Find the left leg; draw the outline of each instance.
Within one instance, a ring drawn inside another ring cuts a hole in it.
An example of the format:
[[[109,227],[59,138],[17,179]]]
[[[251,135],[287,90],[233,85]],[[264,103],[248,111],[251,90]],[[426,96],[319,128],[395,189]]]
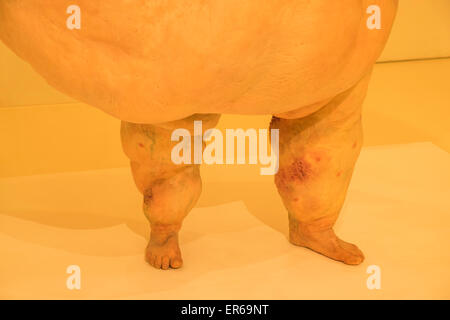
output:
[[[343,241],[336,236],[333,230],[333,226],[342,207],[351,178],[354,166],[359,154],[362,144],[361,107],[366,93],[369,75],[352,89],[338,96],[317,112],[300,119],[282,119],[274,116],[270,128],[280,130],[279,170],[275,177],[275,182],[284,204],[288,211],[290,231],[289,238],[293,244],[306,247],[333,259],[349,264],[360,264],[364,259],[362,252],[354,245]]]
[[[151,230],[150,239],[146,251],[146,260],[157,269],[180,268],[183,262],[178,241],[178,235],[184,219],[194,206],[199,198],[202,188],[202,184],[198,164],[174,164],[171,158],[171,151],[177,143],[171,140],[172,131],[178,128],[184,128],[190,131],[193,146],[194,133],[193,124],[195,120],[203,121],[203,127],[207,129],[215,126],[219,119],[219,115],[194,115],[185,119],[161,124],[136,124],[123,121],[121,129],[122,144],[125,154],[129,157],[132,171],[136,185],[143,196],[143,205],[144,213],[150,222]]]

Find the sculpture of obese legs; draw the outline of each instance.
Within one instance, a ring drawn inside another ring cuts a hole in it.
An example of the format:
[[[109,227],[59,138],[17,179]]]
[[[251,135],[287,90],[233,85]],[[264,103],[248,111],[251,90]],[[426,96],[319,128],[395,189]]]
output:
[[[333,259],[354,265],[360,264],[364,259],[362,252],[354,245],[340,240],[335,234],[332,228],[342,207],[355,164],[362,145],[361,114],[361,107],[365,96],[370,75],[368,75],[353,88],[337,96],[318,110],[306,116],[295,119],[282,115],[274,116],[271,123],[271,129],[280,129],[279,170],[275,177],[275,182],[289,215],[289,239],[293,244],[309,248]],[[201,193],[202,185],[198,165],[175,165],[171,159],[171,151],[175,143],[171,141],[172,130],[179,128],[190,129],[193,138],[193,120],[202,120],[205,129],[214,127],[219,119],[220,115],[195,115],[183,120],[157,125],[134,124],[123,121],[121,133],[124,151],[131,161],[131,166],[136,185],[143,195],[144,212],[151,224],[151,236],[146,252],[146,259],[153,267],[164,269],[181,267],[183,262],[178,242],[178,234],[184,218],[195,205]]]
[[[153,267],[164,269],[181,267],[183,262],[178,242],[178,234],[184,218],[195,205],[201,193],[202,185],[199,169],[199,165],[178,165],[173,163],[171,159],[171,151],[176,143],[171,141],[172,131],[179,128],[189,129],[192,139],[194,139],[193,126],[195,120],[201,120],[205,129],[213,128],[217,123],[220,117],[219,115],[194,115],[188,118],[158,125],[135,124],[127,122],[122,122],[121,132],[122,144],[125,153],[129,158],[134,179],[139,191],[143,194],[144,212],[151,225],[151,234],[149,243],[146,250],[146,259]],[[194,146],[193,140],[190,145]]]
[[[319,110],[305,117],[297,119],[282,119],[274,116],[270,127],[280,129],[280,139],[279,170],[275,177],[275,182],[289,216],[289,240],[293,244],[309,248],[328,257],[352,265],[357,265],[364,261],[364,254],[354,245],[343,241],[336,236],[332,228],[337,219],[343,204],[351,178],[362,144],[362,134],[361,115],[362,103],[365,97],[370,76],[369,74],[350,90],[336,97]]]

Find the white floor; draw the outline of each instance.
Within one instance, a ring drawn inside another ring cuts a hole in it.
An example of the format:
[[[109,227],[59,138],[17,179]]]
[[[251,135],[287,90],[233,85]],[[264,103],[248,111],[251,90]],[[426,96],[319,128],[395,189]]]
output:
[[[354,298],[358,299],[425,298],[450,298],[450,154],[429,143],[364,148],[359,160],[346,202],[336,228],[343,239],[357,243],[366,255],[366,262],[356,267],[343,265],[307,250],[290,245],[286,240],[286,214],[272,183],[246,180],[217,180],[205,169],[204,193],[199,203],[186,220],[180,237],[185,265],[181,270],[159,271],[147,265],[142,258],[149,230],[141,211],[141,200],[127,168],[108,170],[0,179],[0,298],[57,298],[220,299],[279,299]],[[66,267],[77,264],[81,269],[81,290],[73,291],[66,289]],[[381,268],[381,290],[368,290],[366,268],[374,264]]]

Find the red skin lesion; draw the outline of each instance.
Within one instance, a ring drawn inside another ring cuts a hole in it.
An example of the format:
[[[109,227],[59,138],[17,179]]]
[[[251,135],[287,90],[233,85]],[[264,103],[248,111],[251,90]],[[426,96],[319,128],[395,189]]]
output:
[[[289,189],[292,184],[301,183],[305,183],[316,176],[324,169],[325,169],[331,157],[326,152],[318,151],[310,151],[295,159],[290,163],[286,165],[281,165],[279,170],[275,178],[275,182],[278,188],[286,190]]]
[[[143,195],[144,197],[144,203],[145,205],[149,205],[150,203],[153,199],[153,192],[151,188],[145,190]]]
[[[275,182],[278,187],[283,189],[287,188],[291,184],[297,182],[304,182],[308,180],[313,174],[311,166],[308,162],[303,159],[295,159],[291,164],[286,167],[280,169],[277,174],[275,178]]]
[[[292,180],[297,180],[304,181],[308,179],[312,174],[312,169],[310,163],[303,159],[297,159],[292,163],[290,167],[288,167],[288,177]]]

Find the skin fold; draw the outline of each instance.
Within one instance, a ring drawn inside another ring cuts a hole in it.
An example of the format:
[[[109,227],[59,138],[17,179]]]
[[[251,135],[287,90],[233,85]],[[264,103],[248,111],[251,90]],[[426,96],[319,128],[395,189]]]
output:
[[[178,235],[184,219],[197,202],[202,188],[198,165],[175,165],[171,159],[171,151],[176,143],[171,141],[172,130],[187,127],[193,137],[193,121],[202,119],[204,131],[215,126],[222,114],[273,114],[270,128],[280,130],[279,170],[275,177],[275,183],[289,215],[289,241],[350,265],[360,264],[364,259],[363,253],[354,245],[339,239],[333,231],[333,226],[340,212],[362,144],[361,110],[373,66],[386,43],[396,14],[397,0],[157,0],[75,1],[82,11],[82,26],[80,30],[69,30],[66,26],[66,8],[75,3],[67,0],[0,0],[0,39],[19,56],[25,60],[55,88],[68,95],[100,109],[122,121],[121,136],[124,152],[130,160],[134,180],[143,197],[143,208],[151,226],[151,236],[146,252],[146,260],[157,269],[181,268],[183,262],[178,242]],[[369,15],[366,11],[371,4],[381,8],[382,28],[370,31],[366,23]]]
[[[269,114],[281,114],[329,100],[352,87],[367,73],[380,54],[388,38],[397,8],[397,0],[207,0],[118,0],[112,1],[90,0],[76,0],[81,12],[81,30],[69,30],[66,26],[67,8],[75,3],[70,0],[0,0],[0,39],[18,55],[25,60],[55,88],[81,101],[98,108],[122,120],[135,123],[156,124],[182,119],[198,113]],[[382,13],[382,29],[368,30],[366,23],[369,16],[366,11],[370,5],[378,5]]]

